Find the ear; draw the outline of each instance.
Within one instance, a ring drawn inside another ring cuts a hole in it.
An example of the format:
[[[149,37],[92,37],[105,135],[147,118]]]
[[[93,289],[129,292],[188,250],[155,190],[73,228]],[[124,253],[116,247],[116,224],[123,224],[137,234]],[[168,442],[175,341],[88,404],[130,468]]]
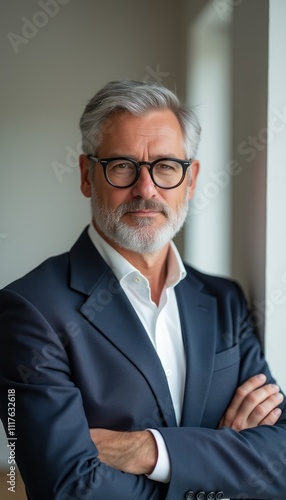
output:
[[[191,169],[191,182],[189,188],[189,199],[190,201],[193,197],[195,189],[196,184],[196,180],[200,169],[200,164],[198,160],[194,160],[191,165],[190,167]]]
[[[91,197],[91,191],[90,170],[89,168],[90,164],[90,160],[86,155],[82,154],[81,154],[79,158],[79,163],[81,174],[81,190],[84,196],[89,197]]]

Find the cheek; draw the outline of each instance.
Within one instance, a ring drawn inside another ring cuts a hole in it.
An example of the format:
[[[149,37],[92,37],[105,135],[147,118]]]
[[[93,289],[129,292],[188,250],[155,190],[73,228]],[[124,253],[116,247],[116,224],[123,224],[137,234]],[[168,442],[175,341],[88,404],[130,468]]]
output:
[[[185,205],[189,201],[190,197],[190,187],[187,185],[183,186],[182,187],[182,188],[176,199],[176,207],[179,208],[180,208]]]
[[[187,186],[183,184],[183,185],[180,186],[172,190],[158,190],[158,200],[167,205],[172,209],[175,210],[184,204],[187,194],[188,196]]]
[[[114,188],[107,186],[103,189],[101,188],[103,187],[97,188],[95,184],[94,192],[94,196],[98,197],[96,198],[102,205],[111,209],[115,209],[123,203],[130,201],[131,197],[130,193],[126,193],[125,190],[121,190]]]

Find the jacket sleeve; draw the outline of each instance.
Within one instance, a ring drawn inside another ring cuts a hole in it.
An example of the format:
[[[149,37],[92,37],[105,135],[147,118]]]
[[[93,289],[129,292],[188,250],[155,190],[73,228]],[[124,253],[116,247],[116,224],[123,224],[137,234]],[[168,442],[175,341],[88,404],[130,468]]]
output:
[[[164,439],[170,456],[172,473],[168,493],[165,499],[183,498],[187,491],[224,491],[224,498],[270,499],[285,500],[286,496],[286,403],[285,399],[280,407],[283,413],[275,426],[261,426],[238,432],[225,427],[219,430],[200,427],[158,428]],[[237,313],[239,320],[238,337],[233,341],[239,343],[240,355],[239,385],[255,374],[264,372],[267,377],[267,383],[276,383],[271,374],[261,350],[260,344],[254,331],[242,292],[237,286],[237,303],[239,307]]]
[[[1,389],[0,414],[11,447],[15,453],[17,463],[31,500],[78,500],[82,499],[99,500],[136,500],[159,500],[159,485],[144,476],[126,474],[106,466],[98,459],[97,450],[91,439],[80,392],[73,382],[66,350],[46,320],[33,305],[16,293],[3,290],[0,294],[0,385]],[[15,417],[8,409],[8,394],[12,408],[15,402]]]

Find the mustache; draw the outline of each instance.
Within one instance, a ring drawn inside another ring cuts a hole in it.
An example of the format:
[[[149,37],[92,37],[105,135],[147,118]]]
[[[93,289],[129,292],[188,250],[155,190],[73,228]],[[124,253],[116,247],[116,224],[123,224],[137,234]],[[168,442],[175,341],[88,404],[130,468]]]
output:
[[[168,216],[170,213],[170,208],[166,205],[157,201],[153,200],[132,199],[131,201],[121,204],[116,211],[119,215],[123,215],[128,212],[132,212],[138,210],[149,210],[161,212],[165,215]]]

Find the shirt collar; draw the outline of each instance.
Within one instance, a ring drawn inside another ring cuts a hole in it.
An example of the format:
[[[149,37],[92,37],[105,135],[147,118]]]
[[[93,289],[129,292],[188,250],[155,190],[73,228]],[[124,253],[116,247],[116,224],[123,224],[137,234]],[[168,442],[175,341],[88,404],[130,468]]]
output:
[[[101,237],[92,224],[90,224],[88,231],[89,237],[103,259],[112,270],[119,282],[123,280],[131,273],[141,274],[137,269],[118,252],[108,243]],[[165,286],[167,288],[176,286],[186,275],[186,271],[179,253],[172,240],[170,243],[170,248],[168,254],[168,272]],[[146,279],[143,275],[142,278]]]

